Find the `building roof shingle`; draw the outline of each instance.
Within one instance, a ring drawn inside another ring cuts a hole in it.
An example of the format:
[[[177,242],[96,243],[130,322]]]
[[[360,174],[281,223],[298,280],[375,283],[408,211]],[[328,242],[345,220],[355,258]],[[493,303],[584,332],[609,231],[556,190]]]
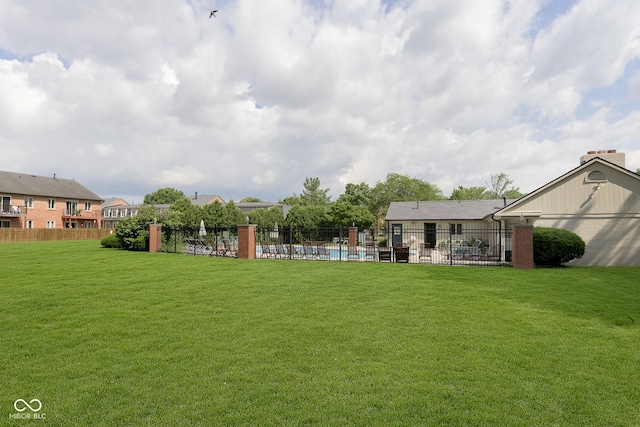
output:
[[[83,200],[100,201],[103,199],[74,180],[51,177],[38,176],[29,174],[0,171],[0,193],[24,195],[30,196],[56,197]]]
[[[490,200],[453,200],[431,201],[407,202],[391,202],[385,219],[389,221],[412,220],[481,220],[503,208],[505,206],[514,201],[513,199],[507,199],[505,204],[505,199],[494,199]]]

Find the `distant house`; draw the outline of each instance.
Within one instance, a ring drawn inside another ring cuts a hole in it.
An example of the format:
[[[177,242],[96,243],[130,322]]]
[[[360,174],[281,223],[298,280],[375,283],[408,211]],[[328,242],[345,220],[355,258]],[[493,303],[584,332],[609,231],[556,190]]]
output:
[[[31,228],[100,228],[102,224],[101,205],[102,199],[82,185],[74,180],[51,177],[38,176],[29,174],[0,171],[0,227]]]
[[[222,203],[220,204],[225,204],[225,202],[220,196],[216,195],[200,195],[196,192],[193,196],[189,197],[193,205],[203,206],[217,202]]]
[[[102,205],[102,214],[104,218],[104,228],[115,228],[118,221],[124,218],[137,216],[142,204],[129,204],[121,198],[111,198],[106,200]],[[194,205],[203,206],[217,202],[224,204],[224,200],[219,195],[200,195],[196,193],[195,195],[188,197]],[[154,206],[160,211],[168,210],[171,204],[155,204]]]
[[[108,207],[115,206],[127,205],[128,204],[124,199],[120,198],[107,198],[101,203],[102,208]]]
[[[508,259],[506,252],[510,250],[510,234],[501,221],[495,219],[493,215],[513,200],[499,199],[495,200],[451,200],[408,202],[391,202],[385,220],[387,224],[389,246],[405,244],[416,250],[421,244],[426,244],[431,248],[455,246],[481,240],[486,248],[484,252],[500,259]]]
[[[239,202],[234,204],[244,213],[250,212],[256,209],[262,209],[267,210],[273,207],[277,207],[283,214],[286,217],[291,208],[290,205],[283,204],[270,202]]]
[[[579,235],[586,243],[585,255],[581,258],[571,261],[568,265],[631,266],[640,266],[640,175],[626,169],[624,153],[609,150],[600,152],[593,151],[581,157],[581,165],[498,211],[494,216],[509,226],[521,222],[540,226],[566,229]]]
[[[102,213],[104,220],[104,228],[115,228],[118,221],[124,218],[137,216],[141,207],[144,205],[140,204],[136,204],[132,205],[125,202],[122,204],[118,203],[109,205],[105,204],[102,205]],[[170,205],[168,204],[153,205],[160,211],[169,209]],[[116,200],[122,200],[121,198]]]

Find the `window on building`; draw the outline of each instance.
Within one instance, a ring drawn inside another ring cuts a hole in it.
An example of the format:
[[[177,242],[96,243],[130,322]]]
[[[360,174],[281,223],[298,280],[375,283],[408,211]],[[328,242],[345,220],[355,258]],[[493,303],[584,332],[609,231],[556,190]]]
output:
[[[10,212],[11,210],[11,197],[9,196],[1,196],[0,208],[0,212]]]
[[[53,220],[48,220],[46,223],[46,228],[55,228],[55,221]]]
[[[53,198],[49,199],[48,200],[48,209],[52,209],[51,210],[55,209],[56,203],[56,199],[51,199]]]
[[[31,229],[33,228],[33,220],[27,220],[26,223],[26,228]]]
[[[25,207],[28,208],[33,208],[34,201],[33,197],[25,197]]]
[[[455,224],[451,223],[450,226],[450,234],[452,235],[459,234],[457,235],[462,235],[462,224]]]
[[[78,202],[76,201],[66,201],[66,215],[71,216],[75,216],[79,214],[78,207]]]
[[[0,228],[10,228],[10,221],[6,221],[2,220],[4,221],[0,221]]]
[[[586,182],[591,183],[605,183],[607,182],[607,178],[604,172],[596,170],[588,173],[586,178]]]
[[[91,211],[92,207],[92,203],[90,202],[85,202],[85,211]]]

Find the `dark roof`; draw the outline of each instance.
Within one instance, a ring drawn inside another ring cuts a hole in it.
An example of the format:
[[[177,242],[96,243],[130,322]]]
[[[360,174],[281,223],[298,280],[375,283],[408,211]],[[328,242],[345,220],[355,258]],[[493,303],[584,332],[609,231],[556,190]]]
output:
[[[38,176],[29,174],[0,171],[0,193],[30,196],[56,197],[72,199],[87,200],[103,200],[99,196],[89,190],[74,180],[51,177]]]
[[[220,196],[216,195],[196,194],[189,197],[193,205],[202,206],[213,203],[216,199],[220,199],[222,204],[224,204],[224,201]]]
[[[497,199],[493,200],[454,200],[432,201],[406,202],[391,202],[385,219],[390,221],[409,220],[481,220],[503,208],[505,205],[504,199]],[[506,205],[507,205],[515,200],[507,198]]]
[[[283,204],[270,202],[239,202],[234,204],[244,213],[252,211],[256,209],[262,209],[267,210],[272,207],[278,207],[283,213],[286,216],[292,207],[289,205]]]

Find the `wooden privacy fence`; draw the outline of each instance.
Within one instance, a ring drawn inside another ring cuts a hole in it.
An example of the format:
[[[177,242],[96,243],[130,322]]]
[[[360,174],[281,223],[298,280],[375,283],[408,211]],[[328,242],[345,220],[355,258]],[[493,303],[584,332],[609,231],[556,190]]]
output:
[[[71,228],[39,229],[13,228],[0,228],[0,242],[22,242],[45,241],[83,240],[100,240],[111,233],[116,231],[112,229],[75,229]]]

